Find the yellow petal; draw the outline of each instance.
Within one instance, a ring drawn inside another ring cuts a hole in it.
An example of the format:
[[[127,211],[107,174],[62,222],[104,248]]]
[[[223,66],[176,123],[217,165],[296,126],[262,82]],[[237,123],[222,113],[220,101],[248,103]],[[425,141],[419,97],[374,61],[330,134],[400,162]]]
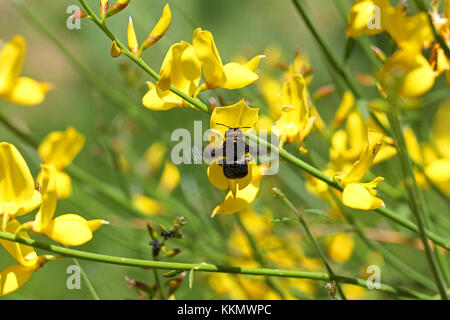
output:
[[[418,165],[423,165],[423,159],[422,154],[421,147],[414,132],[411,128],[406,128],[404,131],[404,137],[407,149],[410,156],[414,163]]]
[[[434,71],[424,56],[419,52],[402,49],[400,49],[393,54],[386,62],[380,71],[379,77],[383,86],[389,90],[391,90],[399,86],[399,93],[406,98],[413,98],[421,96],[428,92],[433,87],[435,79]]]
[[[152,199],[141,194],[135,194],[132,199],[134,206],[143,213],[150,216],[159,214],[163,211],[163,207],[161,203],[156,200]]]
[[[350,183],[344,189],[342,197],[342,202],[347,206],[351,208],[365,210],[369,210],[372,204],[372,196],[367,189],[360,184]]]
[[[46,236],[62,244],[70,246],[78,246],[84,244],[92,239],[92,232],[87,224],[86,220],[78,215],[72,214],[66,214],[53,219],[47,227],[42,231]]]
[[[42,170],[38,178],[38,181],[41,187],[42,197],[42,203],[40,209],[35,218],[35,222],[33,227],[33,231],[39,233],[43,231],[50,223],[53,218],[54,214],[56,210],[57,202],[57,184],[56,171],[53,165],[41,165]]]
[[[211,32],[198,28],[194,31],[193,38],[193,44],[196,54],[202,65],[205,78],[205,81],[210,89],[222,87],[227,80],[224,68],[219,54],[215,44],[214,39]]]
[[[434,161],[425,167],[425,174],[434,182],[440,183],[442,182],[446,182],[450,183],[450,159],[441,159]]]
[[[346,185],[343,192],[342,196],[342,200],[343,204],[351,208],[365,210],[375,209],[383,205],[383,201],[380,199],[372,195],[366,187],[362,184],[355,183],[351,183]]]
[[[440,106],[436,114],[435,113],[432,129],[432,138],[436,147],[442,155],[442,156],[450,160],[450,128],[449,124],[450,114],[450,100],[445,100]]]
[[[225,75],[227,80],[222,87],[226,89],[238,89],[246,86],[252,83],[258,79],[258,75],[247,67],[243,65],[236,63],[229,63],[224,66]]]
[[[68,166],[73,160],[83,147],[85,142],[85,137],[74,128],[69,126],[65,131],[56,131],[52,132],[43,140],[38,149],[38,152],[45,164],[53,164],[58,171]]]
[[[225,131],[228,129],[224,126],[231,128],[243,128],[244,133],[247,129],[242,127],[254,128],[255,125],[258,119],[258,109],[250,107],[246,104],[244,99],[243,99],[237,103],[233,105],[215,108],[211,116],[210,121],[210,128],[216,130],[220,132],[223,138],[225,138]]]
[[[1,271],[0,272],[0,297],[11,293],[17,290],[25,284],[29,279],[35,270],[34,268],[25,267],[21,265],[15,265],[7,268]]]
[[[62,199],[66,199],[70,197],[72,190],[71,183],[71,179],[69,175],[63,171],[56,171],[56,186],[58,198]]]
[[[182,102],[180,98],[177,103],[169,103],[164,101],[158,94],[155,85],[151,83],[149,83],[149,91],[143,96],[142,103],[148,109],[157,111],[168,110],[172,108],[177,106],[181,106]]]
[[[145,50],[147,48],[151,47],[153,45],[162,38],[167,31],[171,23],[172,16],[169,5],[167,4],[166,4],[163,10],[162,15],[157,23],[149,35],[147,39],[143,42],[142,46],[142,50]]]
[[[16,81],[14,85],[8,93],[4,97],[11,102],[25,106],[32,106],[37,105],[43,102],[48,91],[50,90],[51,86],[49,83],[43,82],[39,82],[33,79],[26,77],[19,77]]]
[[[366,147],[362,152],[359,160],[355,162],[352,168],[348,174],[342,179],[342,183],[345,185],[349,183],[356,182],[360,181],[372,165],[375,158],[382,144],[383,135],[370,129],[368,137],[368,143]]]
[[[346,91],[338,108],[334,117],[333,122],[333,126],[337,127],[344,123],[346,119],[348,114],[351,112],[355,105],[355,102],[353,94],[349,91]]]
[[[7,213],[13,216],[17,216],[25,214],[35,209],[40,204],[41,198],[39,192],[35,190],[35,186],[33,178],[25,161],[19,151],[11,144],[2,141],[0,144],[0,214]]]
[[[232,214],[240,211],[244,209],[251,203],[255,200],[260,188],[260,182],[263,176],[261,172],[259,167],[256,167],[254,171],[252,182],[242,189],[236,191],[236,195],[234,197],[231,191],[227,194],[224,201],[215,208],[212,215],[221,214]]]
[[[26,47],[26,43],[24,38],[22,36],[16,35],[8,42],[1,48],[0,55],[0,95],[8,94],[13,87],[21,71],[24,59]]]
[[[33,247],[28,246],[11,241],[1,239],[0,243],[17,262],[23,266],[29,267],[35,265],[38,259],[37,255]],[[21,225],[17,220],[13,219],[8,222],[5,232],[15,234],[18,229]],[[18,233],[18,235],[25,238],[30,238],[27,232],[23,231]]]
[[[180,180],[180,175],[179,171],[175,165],[169,162],[166,162],[160,181],[160,188],[167,193],[171,193],[178,185]]]

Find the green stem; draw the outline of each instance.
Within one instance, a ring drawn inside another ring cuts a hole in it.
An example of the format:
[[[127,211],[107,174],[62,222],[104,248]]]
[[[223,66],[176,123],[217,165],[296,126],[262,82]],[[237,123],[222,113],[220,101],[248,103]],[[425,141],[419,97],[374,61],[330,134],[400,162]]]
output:
[[[111,256],[93,253],[66,248],[34,240],[35,239],[25,238],[5,232],[0,232],[0,238],[41,249],[48,252],[52,252],[63,256],[104,263],[136,267],[153,268],[167,270],[173,270],[188,271],[194,268],[196,271],[205,272],[241,274],[261,276],[270,276],[290,278],[298,278],[327,281],[334,280],[356,285],[366,288],[366,280],[359,278],[355,278],[338,275],[331,276],[325,273],[277,269],[253,268],[226,266],[220,266],[212,264],[200,263],[202,264],[164,262]],[[380,291],[394,295],[429,300],[434,298],[411,289],[395,287],[387,284],[381,284]]]
[[[424,246],[427,259],[431,269],[433,276],[442,299],[447,299],[446,289],[446,284],[440,266],[432,249],[428,241],[427,234],[425,228],[425,223],[424,210],[425,206],[422,196],[415,180],[412,168],[412,165],[407,152],[406,145],[402,132],[396,103],[393,103],[390,108],[389,114],[389,118],[397,144],[397,148],[405,181],[409,204],[417,222],[420,237]]]
[[[81,272],[81,275],[91,295],[94,300],[100,300],[100,299],[93,286],[83,268],[76,258],[72,258],[73,262],[78,266]]]
[[[313,245],[320,258],[322,261],[331,278],[335,274],[328,262],[320,246],[317,241],[312,234],[304,218],[302,213],[297,210],[297,209],[281,190],[276,189],[276,194],[278,198],[279,198],[290,208],[294,215],[298,220],[305,230],[308,238]],[[337,282],[337,287],[340,294],[343,300],[347,300],[341,286]]]
[[[421,284],[428,289],[435,290],[435,283],[425,276],[418,272],[408,264],[404,262],[382,245],[377,242],[372,240],[365,236],[363,229],[355,218],[351,214],[347,212],[346,208],[342,205],[333,192],[329,192],[333,200],[337,205],[339,207],[345,218],[354,228],[354,230],[359,237],[366,245],[370,249],[380,253],[386,260],[390,264],[399,271],[402,275],[407,276]]]

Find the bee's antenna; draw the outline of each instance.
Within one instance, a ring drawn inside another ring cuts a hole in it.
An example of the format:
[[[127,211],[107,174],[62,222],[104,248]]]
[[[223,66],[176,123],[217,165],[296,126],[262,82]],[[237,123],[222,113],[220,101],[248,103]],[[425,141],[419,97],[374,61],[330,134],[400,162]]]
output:
[[[219,125],[224,126],[228,128],[231,128],[229,126],[224,124],[218,123],[215,124]]]

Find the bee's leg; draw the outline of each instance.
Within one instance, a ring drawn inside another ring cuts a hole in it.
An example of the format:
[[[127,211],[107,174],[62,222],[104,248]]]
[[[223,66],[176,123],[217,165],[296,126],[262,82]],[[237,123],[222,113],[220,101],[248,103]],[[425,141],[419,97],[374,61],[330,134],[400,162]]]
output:
[[[252,147],[247,144],[245,146],[245,150],[246,154],[250,154],[252,156],[256,158],[256,156],[257,158],[260,154],[259,150],[260,151],[258,147]]]

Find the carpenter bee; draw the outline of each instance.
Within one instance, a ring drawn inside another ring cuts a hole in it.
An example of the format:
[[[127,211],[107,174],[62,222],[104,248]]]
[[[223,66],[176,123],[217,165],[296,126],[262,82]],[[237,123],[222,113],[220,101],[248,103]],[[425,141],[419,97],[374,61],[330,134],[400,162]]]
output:
[[[226,177],[230,179],[238,179],[246,177],[248,174],[248,162],[253,158],[249,155],[250,151],[250,146],[245,141],[244,133],[242,129],[249,128],[251,127],[244,127],[232,128],[223,124],[217,123],[217,124],[228,128],[225,133],[225,141],[220,147],[211,151],[211,156],[215,158],[219,158],[218,164],[223,168],[223,172]]]

